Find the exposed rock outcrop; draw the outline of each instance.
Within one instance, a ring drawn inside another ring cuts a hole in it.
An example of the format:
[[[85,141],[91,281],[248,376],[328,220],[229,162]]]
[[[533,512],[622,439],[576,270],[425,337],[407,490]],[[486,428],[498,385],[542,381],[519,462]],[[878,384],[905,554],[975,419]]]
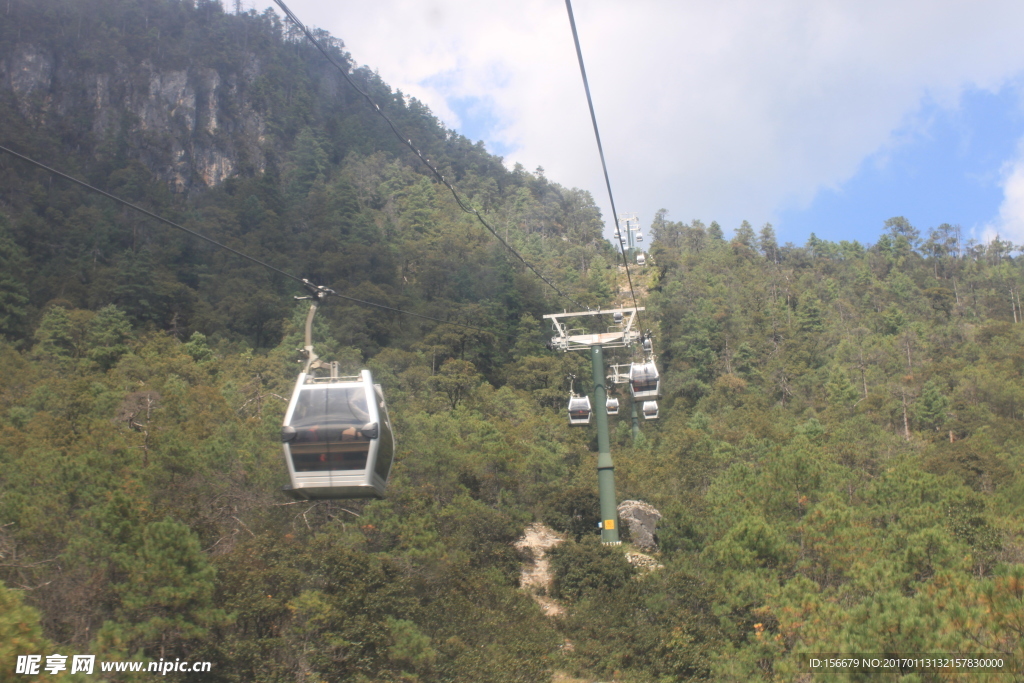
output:
[[[653,552],[658,550],[656,531],[656,524],[662,517],[661,513],[655,508],[646,502],[633,500],[622,501],[618,506],[618,513],[621,521],[627,525],[632,543],[639,549]]]
[[[656,559],[642,553],[630,552],[625,552],[625,559],[633,566],[641,570],[652,571],[658,569],[663,569],[664,565],[658,563]]]
[[[30,119],[37,119],[50,105],[50,92],[53,76],[54,66],[52,58],[31,45],[20,45],[11,58],[0,63],[0,69],[5,77],[4,84],[12,90],[22,115]]]
[[[34,126],[51,125],[54,119],[66,116],[91,117],[90,130],[100,151],[108,141],[126,140],[133,156],[177,193],[214,186],[239,173],[260,173],[266,168],[265,142],[266,116],[250,101],[248,85],[260,76],[260,63],[253,55],[240,70],[220,72],[212,68],[168,69],[146,59],[136,64],[119,63],[99,73],[78,67],[74,62],[60,61],[39,46],[24,44],[15,46],[0,59],[0,88],[10,91],[21,115]]]
[[[522,537],[515,543],[515,547],[526,552],[531,560],[523,565],[520,582],[521,587],[530,592],[531,596],[539,603],[547,616],[560,616],[564,614],[564,608],[556,601],[548,596],[553,584],[550,562],[546,556],[548,550],[562,542],[564,538],[553,530],[541,523],[534,523],[527,527]]]

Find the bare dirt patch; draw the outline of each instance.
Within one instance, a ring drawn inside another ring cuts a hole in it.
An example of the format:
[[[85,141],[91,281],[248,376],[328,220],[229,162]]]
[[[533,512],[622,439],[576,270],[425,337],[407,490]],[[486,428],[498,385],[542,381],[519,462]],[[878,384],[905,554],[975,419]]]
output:
[[[515,544],[517,548],[525,550],[530,557],[530,561],[524,563],[521,572],[520,587],[529,592],[542,608],[547,616],[563,616],[565,611],[562,605],[549,596],[552,587],[553,577],[547,551],[563,541],[564,537],[542,523],[535,523],[528,526],[523,535]]]

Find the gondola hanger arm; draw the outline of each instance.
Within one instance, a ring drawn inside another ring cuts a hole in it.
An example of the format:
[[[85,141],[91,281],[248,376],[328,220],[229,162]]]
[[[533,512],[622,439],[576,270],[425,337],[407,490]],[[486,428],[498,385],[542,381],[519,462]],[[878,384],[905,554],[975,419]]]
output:
[[[313,284],[307,279],[302,279],[303,285],[311,295],[304,297],[295,297],[296,300],[311,300],[310,308],[305,322],[305,346],[300,351],[306,359],[306,363],[303,372],[308,375],[311,370],[327,367],[319,358],[315,352],[312,341],[312,323],[319,304],[325,301],[328,296],[335,294],[334,290],[323,286]],[[336,371],[332,371],[332,375],[336,375]]]

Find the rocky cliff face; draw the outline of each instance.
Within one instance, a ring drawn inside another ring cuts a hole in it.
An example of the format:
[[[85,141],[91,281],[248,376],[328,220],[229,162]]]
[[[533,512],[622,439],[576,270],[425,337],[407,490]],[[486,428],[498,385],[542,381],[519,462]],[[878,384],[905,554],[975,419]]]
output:
[[[216,69],[198,67],[187,70],[162,69],[146,59],[137,64],[117,64],[112,70],[101,72],[82,70],[72,63],[59,63],[53,55],[32,44],[15,45],[0,62],[0,90],[7,90],[20,114],[34,127],[52,125],[62,118],[88,119],[94,148],[99,156],[126,144],[129,156],[141,161],[176,193],[214,186],[239,172],[258,173],[265,169],[265,116],[254,108],[246,96],[246,86],[259,77],[260,62],[253,56],[238,73],[220,73]]]

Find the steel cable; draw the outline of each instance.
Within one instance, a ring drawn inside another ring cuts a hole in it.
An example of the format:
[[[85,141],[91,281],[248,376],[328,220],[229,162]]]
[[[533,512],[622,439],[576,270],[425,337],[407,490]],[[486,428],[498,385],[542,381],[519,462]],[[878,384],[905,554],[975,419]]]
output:
[[[504,246],[534,274],[563,298],[573,303],[575,306],[591,310],[564,292],[543,275],[508,243],[482,216],[477,210],[466,205],[454,187],[434,165],[413,144],[411,140],[402,134],[377,103],[353,81],[344,67],[336,62],[323,45],[286,5],[282,0],[273,0],[305,36],[342,75],[348,84],[365,99],[368,103],[386,122],[397,138],[410,149],[413,153],[452,194],[456,202],[463,211],[472,215]]]

